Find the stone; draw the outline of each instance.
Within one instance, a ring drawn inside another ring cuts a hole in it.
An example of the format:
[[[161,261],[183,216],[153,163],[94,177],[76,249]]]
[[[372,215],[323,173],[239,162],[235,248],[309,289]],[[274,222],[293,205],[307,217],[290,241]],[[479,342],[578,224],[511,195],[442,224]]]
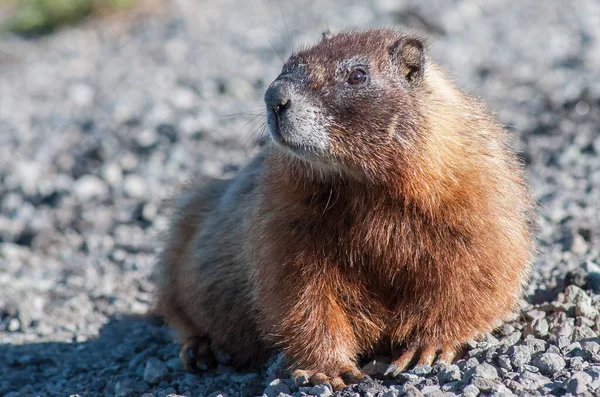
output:
[[[465,397],[474,397],[478,396],[480,392],[478,388],[474,385],[470,384],[464,387],[462,396]]]
[[[389,390],[384,391],[381,395],[381,397],[399,397],[399,390],[391,387]]]
[[[487,363],[483,363],[468,370],[465,374],[465,378],[468,382],[475,377],[479,377],[490,380],[494,380],[498,378],[498,374],[497,369],[493,366]]]
[[[565,290],[564,295],[564,299],[565,303],[569,303],[577,305],[579,303],[583,301],[591,303],[591,299],[584,290],[577,286],[573,285],[569,285]]]
[[[566,364],[564,359],[560,355],[552,353],[544,353],[537,357],[533,360],[532,364],[538,368],[542,374],[547,375],[552,375],[557,372],[565,368]]]
[[[502,355],[497,358],[498,363],[500,366],[500,367],[509,371],[512,370],[512,366],[510,358],[508,355]]]
[[[327,397],[333,395],[332,391],[329,386],[325,385],[319,385],[312,387],[310,390],[310,394],[315,396],[318,397]]]
[[[432,369],[433,368],[429,365],[418,365],[414,367],[413,372],[417,375],[423,376],[428,374],[431,373]]]
[[[586,339],[596,338],[598,336],[597,335],[590,327],[586,326],[578,326],[573,328],[572,339],[575,342],[580,341]]]
[[[291,391],[288,385],[284,383],[279,379],[276,379],[271,382],[263,392],[263,396],[270,397],[277,397],[281,394],[290,394]]]
[[[572,375],[570,379],[566,382],[566,386],[567,392],[571,393],[575,395],[582,395],[589,391],[587,385],[592,382],[592,377],[588,374],[584,372],[579,371]]]
[[[461,380],[461,371],[457,365],[447,365],[439,370],[437,375],[440,383],[446,383]]]
[[[107,196],[109,192],[108,187],[103,180],[93,175],[85,175],[77,179],[73,187],[74,194],[80,201],[85,202],[95,198],[102,198]]]
[[[132,198],[141,199],[147,199],[148,189],[145,180],[140,176],[136,174],[130,174],[125,177],[123,181],[123,189],[126,195]]]
[[[164,362],[159,359],[155,357],[152,357],[147,360],[143,376],[144,381],[145,381],[152,385],[156,385],[166,378],[169,372],[167,367]]]
[[[598,310],[591,304],[591,300],[582,299],[576,304],[575,309],[575,313],[577,316],[581,316],[589,319],[594,320],[598,314]]]
[[[519,383],[524,389],[529,390],[535,390],[551,382],[551,380],[539,373],[530,372],[525,370],[519,377]]]
[[[537,337],[545,337],[549,332],[549,326],[548,321],[544,318],[540,319],[535,319],[530,323],[528,323],[526,330],[526,334],[531,334]]]
[[[514,367],[519,367],[530,362],[531,358],[531,353],[529,347],[525,345],[514,345],[509,348],[508,352],[511,362]]]

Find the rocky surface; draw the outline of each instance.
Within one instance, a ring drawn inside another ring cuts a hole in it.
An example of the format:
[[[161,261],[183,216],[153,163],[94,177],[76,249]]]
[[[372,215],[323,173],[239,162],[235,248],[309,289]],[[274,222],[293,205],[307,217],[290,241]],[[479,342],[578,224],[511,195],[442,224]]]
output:
[[[0,343],[0,396],[51,396],[55,395],[160,396],[330,396],[327,387],[295,388],[277,356],[259,373],[238,373],[224,366],[201,376],[186,374],[181,367],[171,333],[156,320],[145,316],[153,302],[152,269],[168,210],[163,201],[192,173],[226,177],[243,165],[254,152],[264,124],[261,99],[268,82],[277,76],[281,61],[295,47],[317,40],[320,30],[392,25],[418,31],[429,37],[435,58],[448,66],[460,86],[483,98],[512,132],[527,167],[529,179],[539,203],[539,253],[527,297],[515,319],[481,341],[472,343],[462,359],[449,367],[417,368],[392,380],[366,382],[343,390],[339,396],[462,395],[578,395],[600,390],[600,82],[600,4],[596,0],[507,2],[499,0],[422,2],[417,0],[243,2],[178,0],[157,2],[137,13],[94,20],[39,39],[0,37]],[[384,358],[366,364],[373,373],[386,362]]]

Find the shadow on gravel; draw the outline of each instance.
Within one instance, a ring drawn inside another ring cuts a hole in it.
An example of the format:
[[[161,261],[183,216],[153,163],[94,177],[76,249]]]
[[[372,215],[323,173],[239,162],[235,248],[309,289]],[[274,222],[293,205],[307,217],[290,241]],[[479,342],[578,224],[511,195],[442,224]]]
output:
[[[176,358],[179,349],[173,342],[169,331],[157,318],[126,316],[115,316],[100,330],[98,338],[78,343],[54,342],[13,345],[8,344],[0,346],[0,395],[66,395],[70,394],[89,395],[119,395],[121,389],[126,394],[143,392],[151,387],[143,380],[145,364],[148,358],[158,356],[164,359]]]

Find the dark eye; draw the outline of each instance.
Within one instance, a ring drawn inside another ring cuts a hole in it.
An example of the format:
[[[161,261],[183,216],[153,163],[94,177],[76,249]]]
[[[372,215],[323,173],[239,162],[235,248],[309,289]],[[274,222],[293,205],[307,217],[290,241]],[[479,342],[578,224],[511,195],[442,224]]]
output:
[[[367,75],[365,71],[361,69],[354,69],[349,74],[347,79],[347,83],[353,85],[360,84],[366,81]]]

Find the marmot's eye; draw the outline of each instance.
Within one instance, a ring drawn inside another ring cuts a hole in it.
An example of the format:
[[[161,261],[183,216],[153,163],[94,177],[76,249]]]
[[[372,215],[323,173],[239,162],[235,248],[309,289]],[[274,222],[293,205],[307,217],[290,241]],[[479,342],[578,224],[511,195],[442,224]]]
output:
[[[366,81],[367,75],[365,71],[361,69],[354,69],[349,74],[346,83],[354,85],[362,83]]]

